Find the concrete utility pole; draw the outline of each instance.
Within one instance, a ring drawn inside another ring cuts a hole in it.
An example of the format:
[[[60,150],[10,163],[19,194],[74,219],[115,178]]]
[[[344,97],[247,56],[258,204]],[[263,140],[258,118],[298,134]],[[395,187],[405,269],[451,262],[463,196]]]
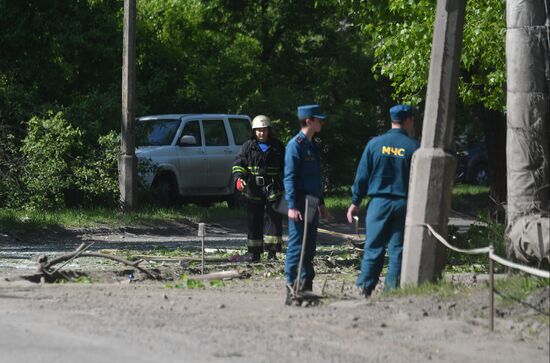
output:
[[[456,161],[452,154],[457,88],[466,0],[438,0],[437,2],[426,103],[423,124],[421,147],[413,156],[405,230],[401,286],[417,285],[429,281],[435,281],[444,267],[446,256],[445,247],[437,241],[423,224],[430,224],[442,235],[446,235]]]
[[[137,159],[135,155],[135,86],[136,82],[135,65],[135,34],[136,12],[136,0],[124,0],[123,55],[122,90],[122,124],[121,133],[122,137],[121,146],[121,154],[119,160],[119,175],[120,205],[123,211],[127,212],[133,210],[137,207]]]
[[[540,263],[545,259],[550,259],[550,202],[549,140],[550,104],[550,0],[506,0],[507,28],[506,41],[507,89],[507,171],[508,192],[507,217],[508,254],[523,262],[532,263]]]

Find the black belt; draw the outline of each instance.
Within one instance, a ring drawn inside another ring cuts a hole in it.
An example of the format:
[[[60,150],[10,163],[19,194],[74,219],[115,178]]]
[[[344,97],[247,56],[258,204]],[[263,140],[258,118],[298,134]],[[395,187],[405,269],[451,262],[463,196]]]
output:
[[[267,177],[261,176],[255,176],[255,182],[257,186],[262,186],[266,185],[266,181]]]

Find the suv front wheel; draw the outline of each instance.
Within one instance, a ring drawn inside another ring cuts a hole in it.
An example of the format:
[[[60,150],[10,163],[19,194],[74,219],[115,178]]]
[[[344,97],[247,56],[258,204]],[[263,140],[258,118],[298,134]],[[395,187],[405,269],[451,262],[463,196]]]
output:
[[[153,201],[158,204],[162,206],[168,207],[172,207],[176,205],[179,198],[178,197],[177,187],[175,177],[170,173],[162,173],[157,176],[154,181],[152,185],[152,193]]]

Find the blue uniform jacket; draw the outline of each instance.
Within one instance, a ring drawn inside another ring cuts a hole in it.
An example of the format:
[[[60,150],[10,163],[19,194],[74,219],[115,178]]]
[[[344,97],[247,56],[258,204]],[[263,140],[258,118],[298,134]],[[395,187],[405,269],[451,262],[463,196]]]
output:
[[[321,176],[320,151],[316,142],[308,140],[303,132],[300,131],[296,136],[291,139],[286,148],[285,157],[284,179],[285,197],[289,209],[298,208],[303,205],[302,199],[307,194],[320,198],[320,205],[324,204],[323,197],[323,192]]]
[[[397,129],[391,129],[383,135],[376,137],[369,141],[365,148],[360,161],[352,189],[352,203],[359,206],[362,200],[367,194],[372,197],[375,196],[382,196],[406,197],[408,192],[410,170],[412,157],[413,153],[419,148],[419,142],[407,135],[406,130]]]

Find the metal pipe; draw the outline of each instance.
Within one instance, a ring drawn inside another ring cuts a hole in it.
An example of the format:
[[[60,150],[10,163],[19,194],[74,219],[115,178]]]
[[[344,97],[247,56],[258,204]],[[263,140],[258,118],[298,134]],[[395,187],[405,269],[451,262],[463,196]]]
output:
[[[489,296],[490,314],[490,331],[493,332],[494,330],[494,263],[491,257],[491,255],[493,251],[493,244],[491,243],[489,247],[490,251],[489,256],[489,288],[490,292]]]
[[[299,295],[300,289],[301,277],[301,273],[305,251],[305,248],[307,240],[308,219],[308,215],[309,203],[307,196],[306,195],[305,201],[304,224],[304,228],[302,244],[301,249],[300,259],[298,267],[296,283],[295,284],[295,296]]]

